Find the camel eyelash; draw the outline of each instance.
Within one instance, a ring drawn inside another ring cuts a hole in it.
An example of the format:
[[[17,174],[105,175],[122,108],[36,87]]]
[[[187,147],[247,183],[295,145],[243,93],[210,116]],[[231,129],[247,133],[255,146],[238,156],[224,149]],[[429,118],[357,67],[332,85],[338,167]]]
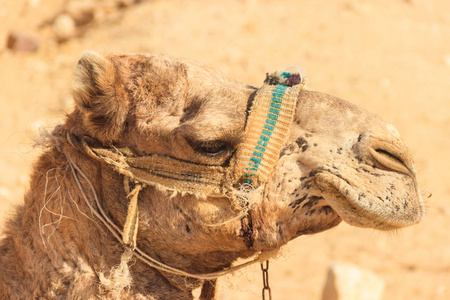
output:
[[[221,155],[229,152],[231,148],[225,142],[218,140],[212,140],[214,141],[209,141],[197,143],[196,147],[195,145],[193,149],[200,153],[209,156],[219,156]]]

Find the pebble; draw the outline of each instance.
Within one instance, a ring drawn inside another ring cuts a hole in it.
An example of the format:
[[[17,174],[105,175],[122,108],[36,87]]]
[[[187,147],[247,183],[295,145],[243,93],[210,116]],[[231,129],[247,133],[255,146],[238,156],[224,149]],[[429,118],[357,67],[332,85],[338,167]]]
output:
[[[76,32],[76,27],[75,22],[73,18],[67,14],[59,14],[54,21],[53,26],[53,30],[58,42],[63,42],[75,36]]]
[[[385,282],[372,272],[346,263],[336,263],[330,266],[326,283],[323,290],[322,300],[381,300],[385,286]]]
[[[445,55],[444,58],[445,63],[449,68],[450,66],[450,55]]]
[[[9,189],[3,186],[0,186],[0,198],[4,198],[8,199],[11,198],[12,193],[11,192]]]
[[[13,31],[8,34],[7,43],[7,48],[11,49],[12,51],[23,52],[36,52],[39,47],[39,39],[34,35],[30,33],[15,31]]]

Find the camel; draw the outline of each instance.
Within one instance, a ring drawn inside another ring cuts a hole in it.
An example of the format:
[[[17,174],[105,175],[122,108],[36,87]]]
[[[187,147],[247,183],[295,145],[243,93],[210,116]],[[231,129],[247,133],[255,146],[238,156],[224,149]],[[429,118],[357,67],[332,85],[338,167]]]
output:
[[[410,152],[395,128],[377,116],[336,97],[306,89],[302,75],[294,71],[270,74],[259,89],[226,77],[217,71],[194,62],[164,56],[137,54],[103,56],[93,52],[85,52],[76,66],[72,87],[75,109],[42,142],[44,149],[34,166],[24,202],[7,223],[0,244],[0,299],[193,299],[192,290],[203,286],[200,299],[214,299],[215,278],[239,268],[233,264],[239,257],[251,263],[265,261],[291,240],[301,235],[314,234],[331,228],[343,221],[355,226],[391,230],[418,223],[423,218],[424,209]]]

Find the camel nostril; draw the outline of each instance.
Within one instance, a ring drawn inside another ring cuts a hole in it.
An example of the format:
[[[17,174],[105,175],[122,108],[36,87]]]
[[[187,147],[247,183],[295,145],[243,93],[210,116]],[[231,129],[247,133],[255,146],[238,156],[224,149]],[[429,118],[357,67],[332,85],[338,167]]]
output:
[[[402,160],[398,157],[391,153],[385,150],[381,149],[375,149],[375,151],[379,154],[389,158],[390,159],[396,161],[397,163],[404,164]]]
[[[409,175],[414,173],[411,167],[408,167],[408,165],[401,157],[401,153],[397,153],[384,149],[379,148],[377,149],[371,148],[369,150],[372,156],[375,160],[378,167],[402,173]]]

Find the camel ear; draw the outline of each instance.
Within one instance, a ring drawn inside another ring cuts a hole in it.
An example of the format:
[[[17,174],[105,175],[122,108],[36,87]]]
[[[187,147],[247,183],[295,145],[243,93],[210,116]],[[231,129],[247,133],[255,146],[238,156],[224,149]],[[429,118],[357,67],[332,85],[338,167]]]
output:
[[[108,143],[118,139],[123,131],[128,109],[128,99],[118,71],[111,60],[100,55],[94,52],[85,52],[79,61],[75,71],[72,86],[72,92],[76,106],[82,112],[84,125],[89,134],[103,142]]]

